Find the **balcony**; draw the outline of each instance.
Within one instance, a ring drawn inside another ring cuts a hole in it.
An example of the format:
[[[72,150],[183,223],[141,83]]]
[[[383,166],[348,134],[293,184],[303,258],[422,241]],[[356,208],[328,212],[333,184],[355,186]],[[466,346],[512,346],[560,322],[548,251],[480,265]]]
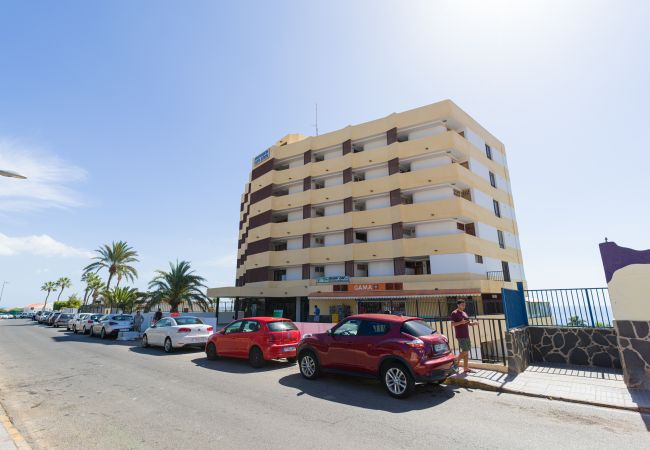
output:
[[[495,281],[504,281],[504,272],[502,271],[490,271],[486,272],[486,277],[488,280]]]

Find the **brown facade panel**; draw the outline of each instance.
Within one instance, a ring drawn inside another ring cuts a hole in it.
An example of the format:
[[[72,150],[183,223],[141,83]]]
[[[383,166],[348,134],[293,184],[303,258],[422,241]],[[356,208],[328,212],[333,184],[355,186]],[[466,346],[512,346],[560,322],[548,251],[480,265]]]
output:
[[[386,132],[387,141],[387,145],[390,145],[396,142],[397,142],[397,128],[392,128]]]
[[[307,263],[302,265],[302,278],[303,280],[307,280],[310,279],[310,264]]]
[[[251,283],[258,282],[269,281],[270,270],[268,266],[265,267],[250,269],[246,271],[245,275],[245,279],[246,283]]]
[[[403,225],[402,221],[397,223],[393,223],[392,226],[392,236],[393,240],[403,239]]]
[[[352,212],[353,206],[353,201],[352,197],[349,197],[344,199],[344,213]]]
[[[397,189],[390,191],[390,204],[391,206],[395,206],[401,204],[401,191],[400,189]]]
[[[345,155],[352,152],[352,143],[351,139],[349,139],[342,143],[342,150],[343,155]]]
[[[307,205],[303,205],[303,219],[307,219],[311,217],[311,204]]]
[[[254,168],[251,175],[251,179],[254,180],[269,172],[273,170],[274,162],[274,158],[272,158],[260,165]]]
[[[270,210],[264,212],[257,215],[251,217],[249,221],[249,230],[269,223],[271,222],[271,216],[272,214]]]
[[[266,252],[270,250],[271,242],[271,237],[247,243],[248,244],[246,252],[246,255],[253,255]]]
[[[305,165],[311,163],[312,161],[312,151],[311,149],[304,152],[304,157],[303,161]]]
[[[303,179],[303,191],[306,191],[311,189],[312,176],[308,176]]]
[[[404,257],[396,257],[398,258],[394,258],[394,275],[396,276],[405,274],[405,261]]]
[[[388,167],[389,175],[393,175],[394,174],[399,173],[399,158],[394,158],[388,161]]]
[[[259,189],[251,194],[251,204],[253,204],[265,199],[271,196],[273,190],[273,186],[274,185],[270,184],[268,185],[263,187]]]
[[[346,276],[353,277],[354,275],[354,261],[346,261],[345,264],[345,274]]]
[[[343,170],[343,182],[344,184],[352,181],[352,169],[350,168],[348,168]]]
[[[303,234],[302,241],[302,247],[303,249],[308,248],[310,248],[311,238],[311,234],[309,233],[305,233],[307,234]]]
[[[354,241],[354,233],[353,228],[348,228],[344,230],[344,244],[352,244]]]

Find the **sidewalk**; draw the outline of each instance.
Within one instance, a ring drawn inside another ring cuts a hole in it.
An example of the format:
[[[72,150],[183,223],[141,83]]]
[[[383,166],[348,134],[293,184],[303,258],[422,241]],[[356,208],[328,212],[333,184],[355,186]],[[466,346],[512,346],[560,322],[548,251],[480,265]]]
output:
[[[0,450],[18,450],[16,449],[26,450],[31,448],[25,441],[18,431],[14,428],[12,424],[1,405],[0,406]]]
[[[475,373],[455,375],[449,378],[447,382],[467,387],[525,395],[642,412],[650,412],[650,391],[628,390],[623,381],[622,371],[614,369],[609,369],[578,366],[531,365],[522,374],[514,375],[488,370],[474,369]]]

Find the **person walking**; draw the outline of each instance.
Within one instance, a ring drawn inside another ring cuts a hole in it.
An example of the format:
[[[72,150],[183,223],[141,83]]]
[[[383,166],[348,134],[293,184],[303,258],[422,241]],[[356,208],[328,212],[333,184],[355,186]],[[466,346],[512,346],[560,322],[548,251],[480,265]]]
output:
[[[163,316],[162,312],[160,308],[159,307],[155,314],[153,320],[153,324],[155,324],[160,320],[161,320]]]
[[[142,316],[139,309],[133,319],[133,323],[134,331],[135,331],[139,333],[141,332],[141,327],[144,320],[143,314]]]
[[[460,352],[456,359],[457,366],[460,366],[460,361],[463,361],[463,373],[472,373],[468,366],[468,353],[471,349],[471,341],[469,331],[469,326],[474,326],[478,325],[476,321],[471,321],[465,310],[466,305],[464,299],[459,299],[457,302],[457,308],[451,313],[450,318],[451,323],[455,331],[455,335],[459,345]]]
[[[320,320],[320,308],[316,305],[315,304],[314,311],[314,322],[319,322]]]

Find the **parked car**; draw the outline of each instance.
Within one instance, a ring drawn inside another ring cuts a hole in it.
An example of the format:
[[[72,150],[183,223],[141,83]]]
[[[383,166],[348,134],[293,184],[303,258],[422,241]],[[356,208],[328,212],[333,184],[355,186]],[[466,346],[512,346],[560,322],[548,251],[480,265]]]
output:
[[[174,348],[191,347],[205,348],[207,342],[209,337],[212,333],[213,327],[206,324],[199,318],[191,316],[175,316],[173,315],[162,319],[145,330],[142,339],[142,344],[145,348],[150,345],[155,346],[163,346],[164,350],[168,353],[172,352]]]
[[[76,335],[76,330],[79,325],[81,325],[82,321],[91,315],[90,313],[76,313],[69,321],[67,327],[68,330],[72,330]]]
[[[317,378],[321,372],[331,371],[344,372],[354,375],[378,377],[389,394],[396,398],[404,398],[411,394],[416,383],[439,383],[455,372],[454,354],[450,350],[447,338],[443,335],[438,333],[418,318],[383,314],[361,314],[348,317],[326,332],[312,335],[306,335],[298,346],[298,358],[300,371],[303,377],[310,380]]]
[[[23,312],[24,313],[20,313],[17,317],[20,319],[30,318],[31,317],[31,313]]]
[[[99,335],[103,339],[109,336],[116,337],[120,331],[128,331],[132,328],[133,316],[126,314],[109,314],[101,317],[96,321],[93,322],[90,333],[91,336]]]
[[[61,326],[67,326],[69,331],[69,329],[68,324],[70,319],[74,318],[74,313],[60,313],[56,319],[54,319],[53,324],[54,327],[57,328]]]
[[[38,323],[44,323],[51,313],[50,311],[44,311],[39,314],[37,318]]]
[[[88,314],[88,317],[84,318],[83,320],[79,320],[74,330],[75,334],[80,331],[84,334],[91,334],[92,325],[105,315],[103,314]]]
[[[54,325],[54,323],[58,317],[61,313],[62,312],[56,311],[47,317],[47,325],[52,326]]]
[[[234,321],[218,332],[210,336],[205,350],[208,359],[214,360],[222,356],[241,358],[247,358],[252,366],[256,368],[262,367],[267,360],[285,358],[291,363],[296,362],[296,350],[301,338],[301,333],[293,322],[287,319],[270,317],[250,317],[240,320]]]

